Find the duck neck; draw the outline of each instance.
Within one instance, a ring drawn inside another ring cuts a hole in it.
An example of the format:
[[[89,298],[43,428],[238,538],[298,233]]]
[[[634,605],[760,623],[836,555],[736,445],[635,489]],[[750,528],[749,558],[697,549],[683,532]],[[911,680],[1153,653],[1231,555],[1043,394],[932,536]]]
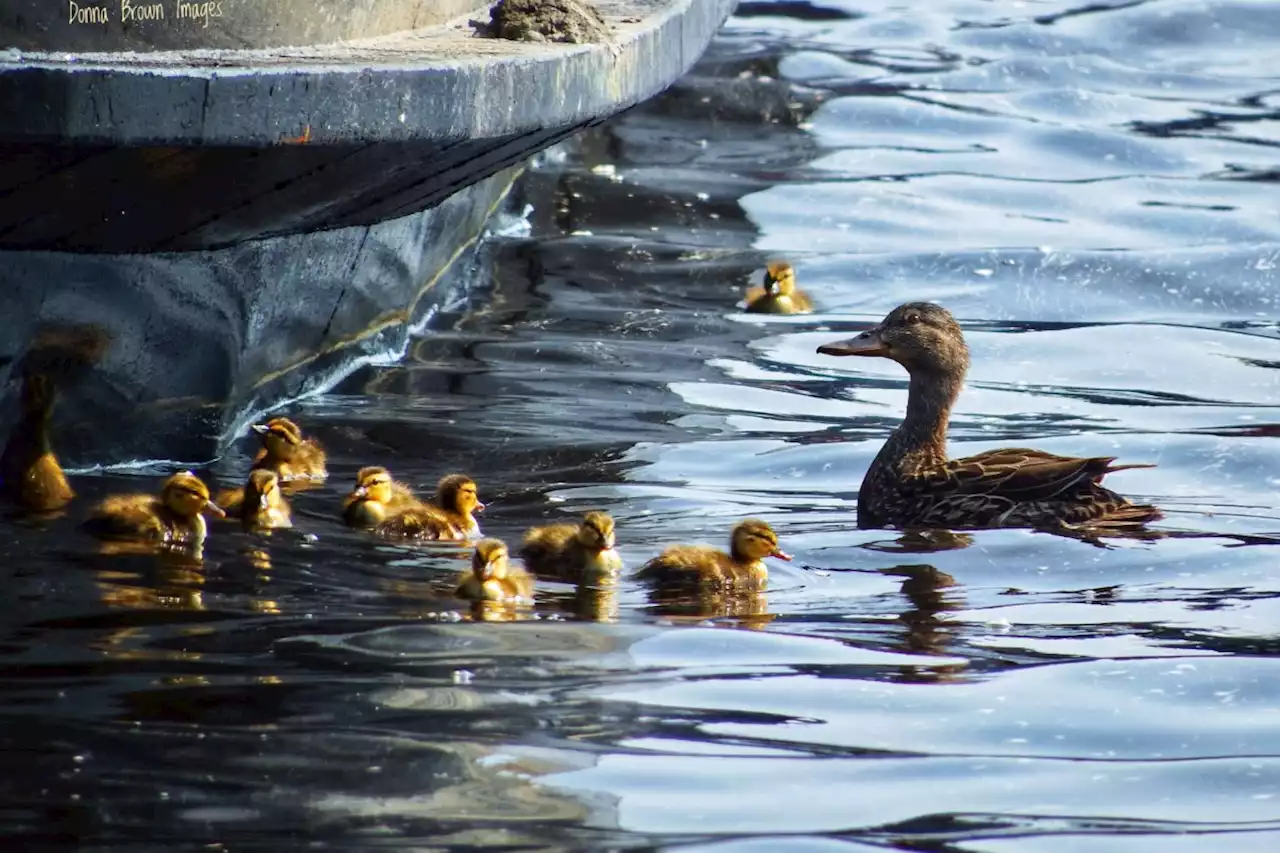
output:
[[[899,458],[910,456],[940,462],[947,458],[946,442],[950,413],[963,385],[963,375],[919,371],[911,373],[906,416],[891,440],[894,455]]]

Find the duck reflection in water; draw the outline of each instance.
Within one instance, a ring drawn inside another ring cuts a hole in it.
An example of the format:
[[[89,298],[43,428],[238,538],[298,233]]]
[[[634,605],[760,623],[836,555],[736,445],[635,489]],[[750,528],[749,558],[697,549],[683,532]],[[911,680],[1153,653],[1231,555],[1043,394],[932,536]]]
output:
[[[906,629],[901,646],[907,653],[945,656],[949,654],[947,647],[956,640],[956,629],[941,616],[945,613],[965,607],[962,589],[954,577],[928,564],[890,566],[879,571],[886,576],[903,578],[900,590],[913,607],[900,613],[899,620]],[[966,663],[900,667],[903,681],[918,682],[938,682],[954,680],[968,668]]]

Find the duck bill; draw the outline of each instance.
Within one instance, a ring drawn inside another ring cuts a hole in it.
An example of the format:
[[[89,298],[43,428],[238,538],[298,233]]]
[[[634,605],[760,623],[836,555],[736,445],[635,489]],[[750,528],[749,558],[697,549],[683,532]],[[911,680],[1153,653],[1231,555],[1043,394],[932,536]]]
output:
[[[226,512],[216,504],[211,501],[206,503],[203,512],[217,518],[226,518]]]
[[[356,499],[364,499],[368,497],[368,492],[367,488],[363,486],[359,486],[353,490],[352,497]]]
[[[888,349],[881,336],[881,329],[877,327],[861,333],[855,337],[823,345],[817,348],[817,353],[834,356],[875,356],[884,357],[888,355]]]
[[[263,424],[255,424],[251,426],[252,430],[259,435],[265,435],[269,432],[269,428]]]
[[[486,509],[486,505],[478,501],[477,502],[472,512],[482,512]]]
[[[769,555],[775,558],[790,562],[792,560],[792,556],[779,548],[775,548],[775,550]]]

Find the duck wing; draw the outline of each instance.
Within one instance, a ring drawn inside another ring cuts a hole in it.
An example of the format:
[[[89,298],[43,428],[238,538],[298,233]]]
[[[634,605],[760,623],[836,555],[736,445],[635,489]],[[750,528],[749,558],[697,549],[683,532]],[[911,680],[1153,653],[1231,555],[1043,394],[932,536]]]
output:
[[[1156,467],[1146,463],[1114,465],[1116,457],[1075,457],[1061,456],[1030,448],[1001,448],[950,461],[938,472],[946,481],[944,487],[956,494],[982,494],[1007,498],[1016,502],[1039,501],[1068,498],[1081,489],[1096,485],[1108,474],[1127,469]]]

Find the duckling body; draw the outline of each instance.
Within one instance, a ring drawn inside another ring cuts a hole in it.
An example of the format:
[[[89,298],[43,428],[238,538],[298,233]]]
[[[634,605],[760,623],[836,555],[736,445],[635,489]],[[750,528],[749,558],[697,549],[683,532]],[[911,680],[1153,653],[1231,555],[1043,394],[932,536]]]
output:
[[[379,466],[368,466],[357,472],[356,485],[343,501],[343,519],[348,526],[363,529],[374,529],[390,516],[404,510],[425,506],[414,495],[410,487],[393,479],[387,469]]]
[[[950,413],[969,367],[969,353],[959,326],[947,310],[933,303],[908,303],[895,308],[879,325],[853,338],[819,347],[817,352],[830,355],[888,357],[903,365],[911,376],[906,418],[886,442],[863,478],[858,497],[858,525],[862,528],[881,527],[994,528],[998,527],[1131,529],[1164,516],[1155,506],[1134,503],[1100,484],[1105,475],[1130,468],[1155,467],[1148,464],[1114,465],[1115,457],[1066,457],[1030,448],[1003,448],[951,460],[945,449]]]
[[[260,437],[262,446],[254,458],[252,466],[254,470],[273,470],[283,483],[293,480],[318,480],[327,478],[326,453],[315,439],[304,437],[299,427],[287,417],[276,417],[263,424],[256,424],[252,428]]]
[[[812,313],[813,306],[809,297],[796,286],[794,270],[791,265],[783,262],[774,262],[767,265],[763,287],[752,288],[747,292],[745,311],[749,313],[792,314]]]
[[[519,553],[524,562],[535,572],[549,575],[580,584],[598,584],[613,581],[622,569],[622,560],[615,548],[615,523],[607,513],[593,511],[586,514],[581,524],[561,523],[531,528],[526,532]]]
[[[460,579],[455,591],[458,597],[474,601],[508,602],[532,599],[534,588],[534,577],[521,567],[510,565],[507,546],[497,539],[482,539],[477,542],[471,568]]]
[[[241,519],[244,530],[265,530],[292,527],[290,506],[280,487],[278,475],[273,471],[266,469],[259,469],[251,471],[243,492],[243,500],[235,515]],[[228,516],[232,515],[231,511],[227,510]]]
[[[0,457],[0,485],[6,498],[30,512],[47,512],[60,509],[76,497],[52,448],[49,435],[51,415],[56,393],[52,381],[44,374],[32,373],[24,378],[22,389],[22,412]]]
[[[210,498],[208,489],[200,479],[189,472],[180,472],[167,479],[159,496],[143,494],[130,494],[110,496],[93,508],[83,525],[86,530],[99,538],[111,540],[132,540],[165,545],[200,546],[206,538],[207,528],[203,513],[221,517],[225,514]]]
[[[637,579],[665,588],[743,592],[761,591],[767,586],[768,570],[763,561],[765,557],[774,557],[788,561],[792,558],[779,548],[776,534],[767,523],[758,519],[746,519],[733,528],[729,553],[706,545],[678,545],[670,547],[644,565],[637,574]]]
[[[472,513],[484,510],[485,505],[479,501],[475,482],[467,475],[453,474],[440,479],[433,503],[414,502],[389,513],[374,526],[374,532],[380,535],[395,538],[426,540],[463,539],[480,537],[481,531]]]

